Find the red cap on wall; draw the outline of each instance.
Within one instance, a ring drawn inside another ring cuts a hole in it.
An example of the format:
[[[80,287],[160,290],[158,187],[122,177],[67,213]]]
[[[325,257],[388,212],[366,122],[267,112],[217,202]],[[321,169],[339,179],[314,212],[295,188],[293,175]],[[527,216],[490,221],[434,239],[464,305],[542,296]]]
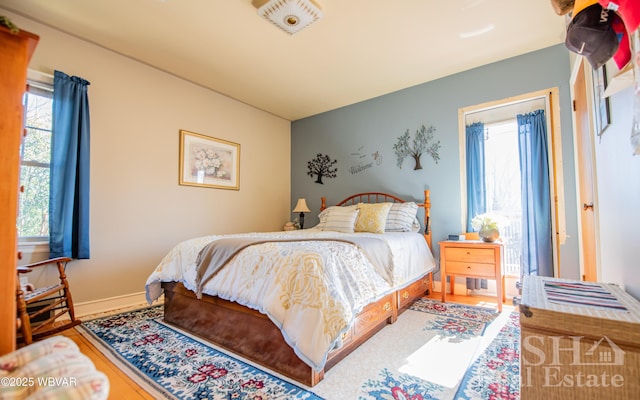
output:
[[[605,8],[615,11],[622,19],[626,27],[628,34],[636,30],[640,24],[640,1],[636,0],[599,0],[599,3]]]

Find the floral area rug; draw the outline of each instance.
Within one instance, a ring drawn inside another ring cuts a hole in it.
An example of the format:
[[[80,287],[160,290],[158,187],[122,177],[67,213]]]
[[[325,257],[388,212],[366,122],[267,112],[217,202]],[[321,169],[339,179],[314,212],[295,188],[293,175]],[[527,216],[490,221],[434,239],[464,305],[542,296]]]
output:
[[[509,319],[500,330],[496,337],[475,361],[466,374],[455,397],[457,399],[481,400],[488,399],[507,399],[514,400],[520,398],[520,375],[519,371],[520,355],[519,345],[520,341],[520,334],[519,313],[515,311],[509,315]]]
[[[179,399],[247,399],[258,400],[276,399],[321,399],[315,394],[208,346],[162,323],[163,308],[159,306],[83,322],[81,331],[118,364],[133,373],[129,375],[147,391],[156,398]]]
[[[500,315],[493,309],[448,303],[422,298],[402,314],[396,323],[386,327],[332,369],[325,374],[325,380],[313,388],[314,392],[328,399],[390,400],[453,399],[457,389],[482,340],[482,335],[488,325]]]
[[[326,373],[324,380],[311,389],[295,383],[229,354],[162,322],[162,308],[157,306],[84,322],[80,331],[131,377],[156,398],[179,399],[322,399],[331,400],[370,399],[401,400],[440,399],[485,399],[496,393],[493,398],[514,398],[499,396],[518,390],[518,331],[507,330],[509,313],[498,314],[492,309],[440,302],[423,298],[400,316],[397,322],[387,326]],[[494,347],[487,344],[500,341],[496,335],[505,337]],[[509,354],[507,346],[516,351]]]

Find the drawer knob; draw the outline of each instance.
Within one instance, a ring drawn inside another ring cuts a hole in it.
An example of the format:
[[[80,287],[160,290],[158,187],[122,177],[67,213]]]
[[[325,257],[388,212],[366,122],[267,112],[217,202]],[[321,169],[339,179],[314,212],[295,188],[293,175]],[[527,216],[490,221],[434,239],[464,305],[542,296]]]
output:
[[[407,291],[403,292],[402,297],[404,299],[408,299],[409,297],[409,293],[410,292]]]
[[[389,311],[391,308],[391,304],[392,303],[389,302],[385,303],[383,307],[384,311]]]
[[[470,251],[467,251],[466,253],[467,255],[471,255]]]
[[[471,266],[467,266],[467,269],[471,269]]]

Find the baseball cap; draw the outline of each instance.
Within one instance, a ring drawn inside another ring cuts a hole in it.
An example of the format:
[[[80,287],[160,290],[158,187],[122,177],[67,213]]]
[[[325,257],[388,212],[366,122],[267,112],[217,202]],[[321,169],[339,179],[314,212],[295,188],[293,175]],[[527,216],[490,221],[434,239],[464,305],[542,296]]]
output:
[[[640,1],[636,0],[599,0],[599,2],[603,7],[616,12],[622,19],[626,27],[628,33],[635,31],[640,25]]]
[[[630,42],[629,36],[622,19],[617,13],[613,13],[612,18],[612,26],[618,38],[619,44],[618,50],[616,52],[613,56],[613,58],[619,70],[622,70],[631,59],[631,55]]]
[[[566,46],[569,50],[585,57],[595,70],[603,65],[616,54],[619,47],[619,41],[616,33],[612,26],[612,19],[609,15],[614,13],[606,9],[596,2],[592,4],[584,6],[589,1],[594,1],[592,0],[585,1],[576,1],[574,11],[573,17],[568,26],[565,42]]]

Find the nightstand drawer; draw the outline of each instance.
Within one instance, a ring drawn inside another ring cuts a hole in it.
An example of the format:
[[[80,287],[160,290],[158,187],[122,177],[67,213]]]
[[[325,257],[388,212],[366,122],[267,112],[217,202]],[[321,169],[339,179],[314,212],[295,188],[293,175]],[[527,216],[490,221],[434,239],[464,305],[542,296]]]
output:
[[[481,276],[488,277],[494,277],[496,274],[496,269],[495,264],[486,264],[474,262],[447,261],[446,266],[446,273],[453,275]]]
[[[470,247],[466,248],[458,247],[449,247],[445,248],[447,263],[454,261],[472,261],[476,263],[494,263],[495,260],[494,249],[490,248],[474,248]],[[447,265],[447,270],[449,269]]]

